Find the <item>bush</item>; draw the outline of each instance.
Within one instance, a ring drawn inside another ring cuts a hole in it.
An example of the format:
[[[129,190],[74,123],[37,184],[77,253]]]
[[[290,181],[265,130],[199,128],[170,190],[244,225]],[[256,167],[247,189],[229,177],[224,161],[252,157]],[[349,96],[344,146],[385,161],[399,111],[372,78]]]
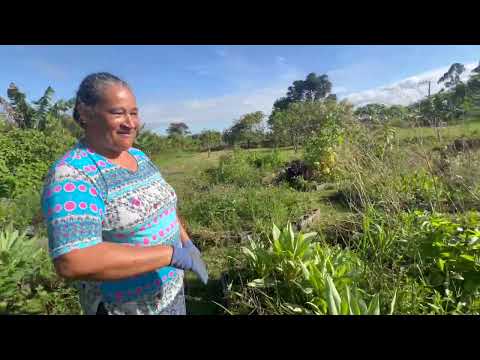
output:
[[[265,153],[256,151],[248,152],[246,156],[249,163],[257,168],[267,170],[273,170],[277,169],[283,165],[286,161],[285,155],[277,150],[273,150]]]
[[[338,111],[333,111],[326,114],[320,128],[317,133],[307,139],[304,149],[304,158],[307,163],[318,171],[320,179],[323,178],[330,178],[335,169],[336,161],[336,157],[335,148],[343,142],[343,129],[339,121],[341,117],[342,113]]]
[[[0,233],[0,313],[7,314],[77,314],[81,312],[76,291],[56,276],[52,263],[46,250],[38,246],[39,238],[28,238],[25,233],[14,229],[12,225],[7,225]]]
[[[0,197],[14,197],[24,192],[35,191],[40,191],[44,177],[47,173],[49,167],[69,148],[77,141],[66,131],[57,129],[48,134],[42,132],[37,130],[23,130],[14,128],[9,131],[0,133]]]
[[[314,206],[312,197],[304,193],[299,193],[285,186],[268,188],[260,186],[241,188],[230,185],[216,185],[203,192],[197,192],[194,197],[182,203],[179,210],[188,221],[193,229],[206,228],[216,231],[255,231],[259,233],[268,232],[272,222],[284,223],[298,219]]]
[[[294,234],[292,227],[289,223],[281,232],[274,224],[271,237],[261,242],[250,240],[250,246],[242,248],[244,259],[239,262],[246,264],[240,278],[246,286],[237,285],[231,294],[232,308],[237,308],[241,313],[243,307],[251,312],[273,314],[329,314],[333,315],[342,314],[380,314],[380,305],[378,295],[374,296],[368,307],[364,301],[365,293],[357,287],[362,270],[361,260],[350,251],[324,246],[312,241],[316,233]],[[239,272],[235,270],[234,280],[239,278]]]
[[[214,169],[210,169],[209,172],[210,178],[213,183],[234,184],[241,187],[249,186],[261,183],[262,175],[259,171],[252,166],[252,161],[250,160],[250,156],[246,151],[236,150],[230,154],[221,156],[218,167]]]
[[[480,212],[471,212],[453,219],[442,214],[434,214],[418,213],[418,221],[421,226],[421,235],[418,240],[421,245],[421,254],[429,267],[429,282],[435,288],[442,290],[447,296],[451,294],[456,303],[462,301],[471,306],[480,296]]]
[[[30,190],[22,193],[11,199],[6,198],[0,199],[0,229],[10,223],[14,225],[15,228],[19,229],[23,229],[29,226],[34,226],[38,225],[43,228],[43,220],[40,205],[40,197],[41,195],[39,191]]]

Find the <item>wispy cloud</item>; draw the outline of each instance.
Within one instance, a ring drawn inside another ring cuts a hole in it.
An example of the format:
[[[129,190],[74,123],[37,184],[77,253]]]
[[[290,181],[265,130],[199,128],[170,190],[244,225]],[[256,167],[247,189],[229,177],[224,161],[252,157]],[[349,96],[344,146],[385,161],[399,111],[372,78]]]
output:
[[[185,122],[193,132],[197,132],[204,128],[212,128],[221,130],[231,126],[234,120],[247,113],[257,111],[262,111],[267,115],[271,112],[274,101],[284,95],[293,81],[305,76],[304,71],[289,63],[286,58],[279,56],[272,59],[274,62],[273,66],[269,71],[270,78],[267,84],[263,83],[259,75],[264,75],[265,69],[238,53],[222,51],[224,49],[215,49],[216,54],[222,57],[221,61],[215,60],[210,63],[199,64],[188,68],[198,75],[213,74],[221,73],[223,77],[228,79],[232,88],[237,90],[223,96],[209,97],[180,100],[174,103],[152,102],[145,104],[141,107],[141,118],[148,128],[158,131],[163,131],[173,119]]]
[[[355,87],[365,83],[366,77],[367,75],[370,79],[379,78],[384,78],[385,73],[388,71],[385,63],[378,59],[371,59],[370,59],[354,63],[347,66],[335,69],[327,72],[328,77],[337,88],[342,89]],[[338,93],[341,92],[337,90],[334,92]]]
[[[426,96],[428,92],[428,81],[430,81],[432,94],[436,93],[442,89],[443,85],[437,83],[438,79],[449,69],[449,65],[444,67],[439,68],[409,77],[392,84],[373,89],[347,94],[343,97],[355,105],[362,106],[371,103],[382,103],[388,105],[392,105],[396,104],[403,105],[408,105]],[[460,79],[465,80],[470,76],[471,70],[478,64],[474,63],[465,64],[466,70]]]
[[[184,121],[195,133],[204,128],[213,128],[222,130],[230,126],[234,120],[249,112],[262,111],[267,114],[271,111],[273,102],[285,94],[285,87],[281,87],[264,88],[248,92],[243,92],[231,94],[219,97],[215,97],[204,99],[196,99],[174,103],[154,104],[149,104],[141,107],[141,114],[142,120],[148,128],[158,131],[163,131],[171,121]]]
[[[285,96],[286,90],[294,80],[302,78],[306,75],[299,69],[291,65],[283,57],[281,61],[277,58],[276,64],[279,70],[273,82],[268,86],[254,88],[242,89],[230,94],[216,97],[188,99],[174,103],[151,103],[142,107],[142,118],[148,128],[163,132],[170,122],[181,121],[187,123],[194,133],[204,128],[210,128],[222,130],[230,126],[234,120],[247,113],[257,111],[262,111],[267,115],[271,112],[274,101],[280,97]],[[348,86],[334,86],[332,92],[337,94],[342,99],[346,99],[355,105],[360,106],[369,103],[400,104],[407,105],[426,96],[428,89],[428,85],[421,84],[427,81],[431,81],[431,94],[438,92],[443,87],[436,82],[448,69],[449,65],[409,77],[389,85],[358,92],[348,92]],[[353,75],[353,67],[348,70],[338,70],[331,72],[336,76],[344,76],[349,77]],[[467,70],[462,76],[462,80],[468,79],[471,71],[477,64],[470,63],[465,65]],[[243,62],[241,67],[247,67],[249,63]]]
[[[332,89],[332,93],[333,93],[337,95],[342,94],[347,92],[349,90],[345,87],[341,86],[337,86],[333,85]]]

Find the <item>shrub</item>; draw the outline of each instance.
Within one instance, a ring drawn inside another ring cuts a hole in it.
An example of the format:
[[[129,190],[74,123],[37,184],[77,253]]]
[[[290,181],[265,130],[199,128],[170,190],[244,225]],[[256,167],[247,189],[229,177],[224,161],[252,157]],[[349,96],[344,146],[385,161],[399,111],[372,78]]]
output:
[[[9,314],[77,314],[81,311],[78,302],[76,290],[71,287],[56,276],[51,260],[46,251],[38,246],[39,238],[28,238],[25,233],[14,229],[12,225],[7,225],[0,233],[0,313]]]
[[[57,129],[48,134],[42,132],[37,130],[23,130],[14,128],[6,132],[0,133],[0,197],[14,197],[26,191],[40,191],[43,179],[47,173],[48,169],[67,149],[73,145],[76,141],[67,131]]]
[[[362,265],[360,259],[348,250],[343,250],[337,247],[331,248],[312,241],[317,233],[295,234],[290,224],[281,231],[274,225],[271,235],[266,243],[250,240],[250,246],[242,248],[245,266],[242,282],[246,282],[246,287],[235,289],[231,296],[237,309],[250,308],[249,311],[260,313],[289,314],[293,313],[314,314],[352,314],[379,314],[380,310],[379,295],[374,296],[367,307],[364,298],[368,295],[357,287]]]

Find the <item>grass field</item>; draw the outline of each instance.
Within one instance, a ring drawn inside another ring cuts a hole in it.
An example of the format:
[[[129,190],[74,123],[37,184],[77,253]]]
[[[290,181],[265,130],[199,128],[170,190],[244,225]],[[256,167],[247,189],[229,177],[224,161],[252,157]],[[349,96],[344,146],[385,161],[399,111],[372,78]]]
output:
[[[212,152],[209,157],[206,153],[183,153],[158,155],[154,159],[165,179],[176,189],[179,200],[179,213],[186,221],[192,238],[202,247],[203,255],[209,269],[210,281],[207,287],[201,285],[193,274],[187,274],[186,283],[189,314],[219,314],[223,312],[215,302],[222,304],[222,289],[220,281],[221,274],[228,269],[228,256],[238,254],[239,245],[235,243],[217,243],[215,238],[220,239],[231,230],[230,218],[224,214],[225,222],[200,223],[190,220],[194,217],[203,217],[203,213],[190,217],[194,205],[197,212],[202,211],[198,203],[214,198],[217,202],[219,197],[241,201],[246,195],[235,186],[217,186],[209,183],[205,176],[206,171],[217,167],[222,156],[230,154],[231,150]],[[290,221],[295,221],[290,215],[319,209],[321,215],[319,220],[311,226],[312,230],[327,233],[331,230],[337,232],[341,231],[341,224],[345,223],[348,229],[349,220],[354,214],[347,208],[331,197],[338,191],[335,183],[325,189],[319,191],[295,193],[296,204],[289,203],[287,197],[277,200],[286,204],[286,217]],[[480,130],[480,121],[438,129],[443,143],[446,144],[461,136],[476,137]],[[397,129],[397,139],[401,142],[407,139],[425,139],[438,146],[436,129],[428,128],[417,128],[415,129]],[[244,214],[234,223],[236,230],[252,229],[251,221],[268,224],[270,218],[260,211],[261,215],[249,217]],[[252,187],[252,191],[257,191],[259,202],[277,194],[270,187]],[[290,148],[285,148],[280,151],[288,161],[302,156],[301,148],[297,154]],[[252,149],[251,152],[268,153],[272,149]],[[213,218],[218,219],[220,214],[216,212]],[[300,210],[295,208],[295,204],[300,206]]]

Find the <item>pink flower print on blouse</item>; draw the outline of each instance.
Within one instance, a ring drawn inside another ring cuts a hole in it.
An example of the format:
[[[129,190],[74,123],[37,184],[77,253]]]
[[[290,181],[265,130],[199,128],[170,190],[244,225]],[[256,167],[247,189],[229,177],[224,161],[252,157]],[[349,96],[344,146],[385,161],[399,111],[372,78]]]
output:
[[[141,205],[141,201],[137,198],[132,198],[131,201],[132,205],[136,206],[140,206]]]
[[[64,205],[64,209],[69,212],[74,211],[76,207],[76,203],[73,201],[66,201]]]
[[[66,183],[63,188],[65,192],[71,192],[75,191],[76,187],[73,183]]]

